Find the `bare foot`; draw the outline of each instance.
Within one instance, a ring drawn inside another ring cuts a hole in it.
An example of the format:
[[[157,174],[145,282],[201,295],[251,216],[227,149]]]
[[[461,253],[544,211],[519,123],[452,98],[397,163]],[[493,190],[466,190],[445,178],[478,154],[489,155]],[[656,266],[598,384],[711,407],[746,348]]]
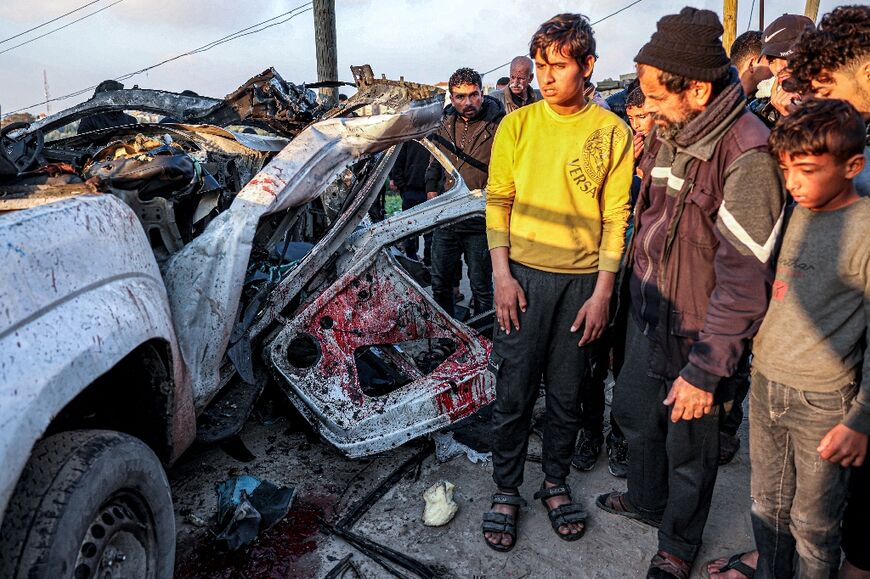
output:
[[[506,547],[512,545],[513,539],[509,533],[485,532],[484,535],[485,539],[491,544],[496,545],[500,544]],[[500,513],[513,516],[515,521],[516,520],[519,507],[511,505],[501,504],[495,504],[491,509],[492,512]]]
[[[545,500],[545,501],[549,510],[568,504],[572,501],[568,495],[559,495]],[[573,524],[563,525],[559,527],[559,533],[562,535],[567,535],[578,534],[582,532],[585,526],[583,523],[574,523]],[[545,481],[544,484],[545,488],[553,488],[559,485]]]
[[[728,563],[730,557],[724,557],[711,562],[707,566],[707,570],[711,579],[747,579],[746,575],[738,571],[733,569],[720,573],[719,570]],[[752,569],[756,568],[758,557],[758,551],[751,551],[741,556],[740,561]]]

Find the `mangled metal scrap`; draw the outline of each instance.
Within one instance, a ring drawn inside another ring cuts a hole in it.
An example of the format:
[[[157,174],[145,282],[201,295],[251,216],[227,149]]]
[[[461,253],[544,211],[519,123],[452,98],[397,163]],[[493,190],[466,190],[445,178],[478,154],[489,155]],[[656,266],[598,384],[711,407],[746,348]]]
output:
[[[263,217],[301,206],[315,199],[353,162],[365,155],[374,155],[410,138],[420,138],[432,131],[440,120],[442,100],[434,88],[395,82],[391,90],[370,100],[362,90],[352,98],[366,106],[380,106],[380,114],[347,118],[332,118],[315,123],[296,137],[255,177],[238,193],[229,209],[217,216],[202,234],[173,256],[164,274],[183,355],[193,378],[196,403],[199,409],[212,398],[220,381],[219,372],[239,308],[242,289],[258,224]],[[280,312],[294,296],[285,291],[289,280],[302,281],[301,272],[314,273],[305,265],[318,261],[318,271],[334,252],[319,250],[328,240],[321,240],[269,297],[270,307],[278,306]],[[355,226],[365,214],[365,209],[348,220]],[[427,98],[413,98],[425,93]],[[381,177],[386,179],[387,166]]]
[[[292,319],[267,349],[268,359],[283,377],[285,391],[328,440],[352,458],[375,453],[403,444],[411,439],[454,422],[470,414],[494,399],[494,385],[486,369],[490,345],[469,329],[446,315],[385,251],[372,263],[362,262],[316,298],[310,306]],[[450,353],[443,360],[431,357],[432,346],[440,346],[438,353]]]
[[[266,347],[266,357],[284,379],[282,385],[290,398],[327,440],[352,457],[380,452],[467,417],[494,399],[494,379],[486,369],[491,343],[445,313],[398,262],[388,248],[409,235],[417,235],[441,225],[484,213],[485,204],[481,190],[470,193],[459,175],[428,141],[424,143],[452,172],[454,187],[442,196],[371,226],[352,236],[348,250],[338,257],[335,266],[340,277],[284,325],[283,329]]]
[[[351,456],[371,455],[462,419],[494,398],[493,378],[486,370],[490,342],[442,311],[391,249],[399,240],[484,212],[482,192],[469,192],[455,169],[426,139],[422,141],[451,174],[454,185],[445,195],[373,225],[368,213],[388,177],[400,143],[429,135],[441,120],[443,96],[435,87],[375,78],[368,66],[352,68],[359,90],[344,106],[325,111],[306,88],[287,83],[271,69],[254,78],[223,100],[139,89],[106,92],[22,130],[16,138],[30,138],[93,113],[131,109],[160,113],[193,124],[143,124],[109,128],[45,142],[39,156],[47,162],[74,164],[77,182],[45,184],[47,196],[97,189],[117,196],[133,208],[158,255],[183,365],[198,415],[236,375],[253,385],[269,370],[292,402],[331,442]],[[241,122],[256,125],[278,135],[273,137],[230,132],[220,127]]]
[[[49,162],[68,161],[82,167],[76,172],[96,189],[120,197],[135,211],[155,250],[163,257],[176,251],[196,236],[214,215],[228,207],[236,193],[258,172],[279,147],[283,148],[288,140],[278,137],[265,137],[231,133],[221,128],[203,125],[143,124],[110,128],[47,142],[42,154]],[[56,195],[70,194],[80,190],[82,186],[61,184],[55,180],[52,184]],[[0,209],[9,204],[0,198]]]
[[[284,81],[273,67],[252,78],[252,79],[224,98],[224,103],[235,111],[239,122],[244,121],[248,124],[255,124],[287,136],[295,135],[311,122],[325,114],[328,108],[318,103],[313,92],[304,85],[300,86]],[[185,119],[187,123],[193,121]]]
[[[139,88],[100,92],[87,101],[31,124],[26,133],[39,131],[46,133],[88,116],[101,113],[132,110],[163,115],[181,123],[213,125],[223,127],[235,124],[247,124],[267,128],[282,136],[293,137],[306,126],[326,113],[327,109],[317,102],[315,94],[308,88],[284,81],[273,67],[251,79],[223,99],[218,99],[189,94]]]

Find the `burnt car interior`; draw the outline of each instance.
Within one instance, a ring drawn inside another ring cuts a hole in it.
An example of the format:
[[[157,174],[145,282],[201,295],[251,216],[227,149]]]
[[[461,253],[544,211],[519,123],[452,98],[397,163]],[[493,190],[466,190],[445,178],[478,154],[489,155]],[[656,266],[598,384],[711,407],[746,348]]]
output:
[[[405,239],[484,212],[483,193],[469,191],[453,167],[425,138],[421,140],[450,176],[446,194],[405,212],[386,217],[383,202],[389,170],[401,145],[355,159],[311,201],[263,216],[257,225],[217,387],[201,403],[197,437],[203,442],[214,443],[237,435],[266,384],[273,383],[318,432],[352,458],[385,450],[469,416],[494,399],[493,379],[486,370],[493,317],[491,312],[466,321],[451,318],[430,298],[428,269],[397,250]],[[13,123],[0,130],[0,213],[26,209],[81,194],[113,195],[128,205],[138,218],[162,270],[171,264],[173,256],[205,232],[216,217],[229,209],[240,192],[301,132],[316,129],[319,120],[377,116],[404,99],[433,98],[435,88],[399,80],[376,79],[368,66],[352,67],[357,93],[336,107],[321,106],[311,86],[288,83],[273,69],[265,70],[222,99],[136,88],[102,92],[87,101],[32,124]],[[157,121],[106,127],[78,134],[74,130],[82,118],[129,111]]]

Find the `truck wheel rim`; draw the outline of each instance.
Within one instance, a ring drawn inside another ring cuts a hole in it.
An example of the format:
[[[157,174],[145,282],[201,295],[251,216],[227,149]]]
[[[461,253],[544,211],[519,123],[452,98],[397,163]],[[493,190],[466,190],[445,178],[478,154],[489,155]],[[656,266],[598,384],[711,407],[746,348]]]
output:
[[[118,579],[130,577],[150,578],[155,576],[157,545],[156,534],[150,512],[143,500],[131,493],[121,492],[110,498],[99,510],[89,526],[81,543],[74,570],[74,579]]]

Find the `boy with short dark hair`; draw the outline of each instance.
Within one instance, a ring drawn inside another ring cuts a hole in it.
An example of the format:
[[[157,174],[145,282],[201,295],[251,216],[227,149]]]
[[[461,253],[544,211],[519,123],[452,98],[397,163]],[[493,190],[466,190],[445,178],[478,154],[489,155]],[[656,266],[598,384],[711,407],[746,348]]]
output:
[[[788,58],[788,65],[792,72],[793,89],[811,93],[818,98],[842,99],[853,105],[863,117],[866,123],[870,122],[870,6],[856,6],[839,6],[822,17],[818,30],[806,32],[795,47],[794,52]],[[865,164],[865,170],[855,181],[859,194],[866,196],[870,195],[870,171]],[[865,143],[865,156],[870,155],[870,133]],[[870,549],[864,549],[866,560],[870,568]]]
[[[617,378],[625,357],[625,316],[614,321],[599,341],[591,372],[584,384],[580,434],[571,465],[582,471],[591,471],[595,467],[602,445],[606,444],[609,472],[615,477],[626,478],[628,470],[628,444],[611,411],[610,416],[610,432],[604,437],[605,384],[609,371]],[[644,150],[644,140],[654,126],[653,116],[644,109],[645,97],[638,85],[629,91],[623,103],[623,111],[633,132],[633,153],[636,174],[633,179],[630,194],[632,209],[638,193],[642,177],[638,165]],[[629,218],[626,234],[626,246],[631,235],[632,224]]]
[[[543,374],[547,387],[542,459],[545,480],[535,497],[544,501],[554,530],[562,540],[578,540],[585,530],[586,512],[573,500],[566,481],[579,428],[582,378],[588,374],[589,354],[584,347],[600,337],[608,322],[610,300],[623,251],[633,165],[630,130],[617,116],[584,98],[584,83],[594,64],[595,40],[588,18],[578,14],[561,14],[542,24],[529,45],[543,99],[507,115],[500,125],[493,146],[487,190],[487,233],[495,281],[496,324],[490,368],[496,375],[496,399],[493,414],[493,477],[498,488],[491,511],[484,515],[483,531],[488,547],[501,551],[512,549],[516,540],[516,522],[532,413]]]
[[[626,100],[625,111],[631,127],[634,133],[634,156],[637,163],[644,151],[644,142],[647,136],[652,130],[654,126],[653,115],[644,108],[645,96],[639,85],[629,93]]]
[[[747,31],[736,38],[732,44],[730,51],[730,57],[740,79],[741,85],[748,100],[752,101],[755,97],[759,83],[771,78],[772,74],[762,54],[762,33],[758,31]]]
[[[864,167],[865,126],[857,110],[842,100],[811,100],[780,121],[768,140],[773,154],[779,158],[789,191],[796,202],[782,241],[770,307],[755,340],[750,411],[750,436],[754,534],[759,553],[756,577],[835,577],[840,563],[840,525],[845,502],[849,466],[864,463],[870,426],[870,356],[864,343],[870,320],[870,236],[866,235],[870,214],[870,199],[859,197],[853,181]],[[793,567],[796,552],[799,568]]]

